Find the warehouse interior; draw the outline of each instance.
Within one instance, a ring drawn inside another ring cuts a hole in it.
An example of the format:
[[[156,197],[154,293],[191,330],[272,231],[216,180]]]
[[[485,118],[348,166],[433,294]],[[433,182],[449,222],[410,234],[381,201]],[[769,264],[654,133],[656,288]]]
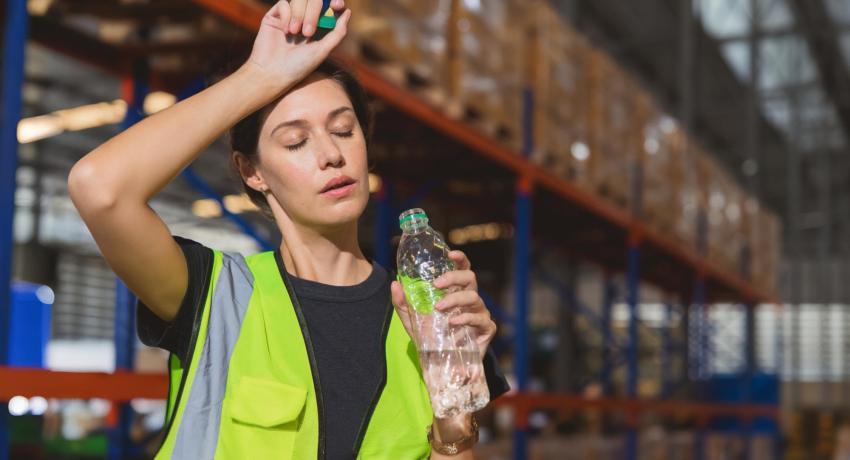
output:
[[[476,459],[850,459],[850,275],[850,0],[345,0],[353,14],[348,36],[333,56],[353,71],[367,91],[375,113],[375,132],[369,148],[371,198],[360,228],[361,245],[373,260],[392,269],[399,240],[398,215],[408,208],[423,207],[451,247],[464,251],[477,269],[480,293],[500,330],[492,346],[513,388],[476,415],[481,426]],[[0,459],[151,459],[160,444],[165,412],[167,352],[142,345],[135,334],[135,297],[107,266],[68,195],[68,170],[85,154],[144,117],[164,109],[218,81],[244,61],[270,0],[3,0],[0,9],[3,32],[0,163]],[[231,164],[228,142],[222,137],[150,203],[173,233],[221,250],[252,254],[279,246],[278,229],[249,201]]]

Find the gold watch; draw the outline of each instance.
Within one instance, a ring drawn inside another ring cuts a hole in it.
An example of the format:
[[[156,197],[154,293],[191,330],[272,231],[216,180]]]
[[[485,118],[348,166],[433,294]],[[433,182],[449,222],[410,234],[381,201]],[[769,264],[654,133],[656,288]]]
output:
[[[433,425],[429,428],[427,436],[432,449],[443,455],[455,455],[471,448],[477,443],[479,436],[478,424],[474,416],[471,417],[472,425],[472,433],[454,442],[440,442],[435,439],[433,433]]]

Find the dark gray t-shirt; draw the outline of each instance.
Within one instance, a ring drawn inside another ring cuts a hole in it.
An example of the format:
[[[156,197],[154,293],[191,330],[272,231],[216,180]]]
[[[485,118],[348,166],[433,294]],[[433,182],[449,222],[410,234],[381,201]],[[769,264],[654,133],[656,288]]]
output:
[[[382,381],[385,365],[382,342],[384,326],[392,312],[390,297],[391,274],[374,262],[372,272],[366,280],[354,286],[333,286],[297,278],[288,273],[288,279],[300,305],[311,340],[321,387],[321,397],[325,415],[327,460],[353,459],[356,455],[355,446],[361,426],[370,414],[375,393]],[[209,248],[190,240],[175,237],[183,250],[189,269],[189,281],[187,291],[177,316],[171,323],[166,323],[151,313],[141,302],[138,309],[138,328],[140,339],[147,345],[166,349],[185,362],[189,353],[192,331],[200,317],[196,313],[204,302],[210,279],[213,254]],[[490,350],[484,358],[485,371],[492,399],[508,391],[509,387],[493,354]],[[285,270],[278,254],[278,269]]]

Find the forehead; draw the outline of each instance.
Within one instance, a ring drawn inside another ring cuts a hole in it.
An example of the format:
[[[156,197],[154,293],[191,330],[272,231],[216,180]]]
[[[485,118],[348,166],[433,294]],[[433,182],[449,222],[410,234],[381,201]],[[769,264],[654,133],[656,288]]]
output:
[[[341,84],[329,77],[321,75],[314,75],[300,83],[281,98],[270,113],[268,119],[279,122],[297,119],[303,119],[308,120],[317,118],[323,120],[327,113],[342,106],[351,107],[351,102]]]

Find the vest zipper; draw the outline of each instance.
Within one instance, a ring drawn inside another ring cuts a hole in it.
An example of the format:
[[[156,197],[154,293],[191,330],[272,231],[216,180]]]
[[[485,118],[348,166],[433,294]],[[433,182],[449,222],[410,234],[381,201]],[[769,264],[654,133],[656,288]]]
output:
[[[275,251],[275,257],[280,274],[292,302],[305,343],[312,374],[317,403],[319,439],[318,443],[317,460],[324,460],[326,456],[325,436],[326,424],[320,379],[314,352],[308,328],[305,321],[301,307],[294,290],[289,282],[288,275],[279,250]]]
[[[368,409],[360,425],[353,449],[354,458],[356,459],[365,436],[368,425],[372,415],[380,399],[380,397],[387,381],[386,341],[394,308],[390,300],[387,306],[387,312],[382,326],[381,345],[381,355],[384,362],[382,375],[373,395]]]

